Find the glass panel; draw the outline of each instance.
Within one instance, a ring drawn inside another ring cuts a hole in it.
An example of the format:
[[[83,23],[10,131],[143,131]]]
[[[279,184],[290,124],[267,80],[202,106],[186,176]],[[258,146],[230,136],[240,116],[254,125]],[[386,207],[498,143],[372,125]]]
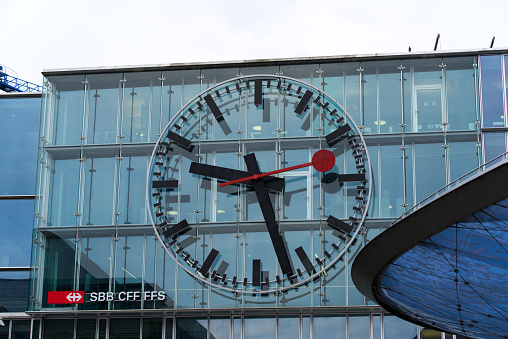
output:
[[[70,232],[61,236],[54,234],[48,234],[46,237],[44,262],[44,266],[42,300],[42,307],[54,308],[56,307],[60,308],[65,307],[70,309],[74,305],[47,305],[47,297],[48,291],[74,291],[75,257],[75,237],[74,232]]]
[[[380,196],[379,192],[381,188],[379,174],[379,147],[378,143],[373,145],[368,145],[368,149],[370,161],[370,164],[372,168],[373,179],[373,183],[370,185],[371,193],[370,203],[369,207],[368,216],[373,217],[371,218],[379,217],[380,213],[379,202]]]
[[[82,235],[79,243],[81,256],[80,261],[80,270],[79,285],[81,290],[99,292],[106,292],[110,291],[110,279],[113,263],[111,255],[112,251],[111,247],[113,242],[114,235],[113,231],[101,232],[106,234],[99,235],[97,230],[95,231],[88,231]],[[101,302],[88,302],[79,305],[79,309],[107,309],[109,303]]]
[[[143,319],[143,329],[142,338],[145,339],[158,339],[162,338],[162,319],[160,318],[155,318],[153,319]],[[168,338],[171,339],[171,337]]]
[[[138,318],[127,319],[115,318],[111,318],[109,328],[109,339],[134,339],[140,337],[140,319]]]
[[[503,98],[503,90],[501,64],[501,55],[495,55],[491,56],[480,56],[481,84],[481,96],[483,121],[483,127],[503,127],[505,124]]]
[[[396,339],[400,339],[415,338],[417,335],[417,326],[394,316],[388,316],[384,315],[384,338]]]
[[[366,69],[362,77],[363,98],[364,126],[363,133],[366,134],[378,133],[378,128],[379,124],[378,119],[378,109],[377,105],[378,101],[378,80],[375,67],[374,69]],[[373,74],[365,74],[367,71],[374,72]],[[357,121],[355,122],[358,124],[361,122]]]
[[[9,331],[10,321],[8,320],[3,320],[5,326],[0,326],[0,339],[9,339]]]
[[[241,339],[241,333],[242,333],[241,329],[241,325],[242,319],[240,318],[235,318],[233,322],[233,338],[236,339]]]
[[[76,339],[95,339],[96,325],[96,319],[77,319]]]
[[[348,329],[349,335],[348,339],[364,339],[370,337],[370,316],[362,316],[352,315],[348,317]]]
[[[0,267],[26,267],[30,266],[30,248],[32,241],[33,216],[34,204],[34,200],[0,200]]]
[[[167,339],[172,339],[173,337],[173,319],[171,318],[167,318],[166,320],[165,337]]]
[[[57,160],[52,161],[52,167],[50,177],[50,184],[49,203],[47,223],[48,226],[72,226],[77,224],[76,219],[78,197],[79,179],[79,172],[80,162],[75,159]]]
[[[381,217],[397,217],[403,214],[404,210],[403,206],[404,202],[402,162],[402,150],[400,149],[400,145],[386,145],[380,147],[381,173],[381,180],[377,182],[377,186],[380,188],[381,196]]]
[[[444,152],[440,142],[435,144],[415,144],[415,166],[416,196],[416,202],[420,202],[439,189],[445,186],[445,162],[443,156]]]
[[[204,318],[203,319],[189,318],[176,318],[176,338],[180,339],[202,339],[207,338],[208,319]]]
[[[14,99],[3,99],[0,96],[0,131],[1,139],[3,144],[8,143],[14,147],[0,147],[0,159],[2,159],[2,166],[0,166],[0,195],[33,195],[35,191],[36,165],[41,102],[41,98],[26,98],[22,97]]]
[[[84,211],[83,222],[87,225],[111,225],[113,222],[113,217],[114,207],[113,203],[114,199],[115,167],[115,158],[92,158],[86,160],[84,200]]]
[[[381,73],[380,70],[379,79],[379,108],[380,112],[379,127],[381,133],[395,133],[400,131],[401,115],[401,96],[400,73]],[[393,69],[396,70],[395,66]]]
[[[358,71],[352,69],[347,71],[346,82],[346,91],[345,110],[359,126],[363,121],[360,116],[360,77]]]
[[[148,141],[148,130],[151,116],[152,102],[152,87],[160,85],[160,73],[156,72],[147,72],[145,73],[125,73],[126,80],[123,101],[122,136],[124,134],[123,143],[136,143]],[[160,95],[158,99],[160,103]]]
[[[302,317],[302,339],[309,339],[310,337],[310,317]]]
[[[215,201],[216,208],[213,212],[215,215],[216,221],[237,221],[237,209],[240,202],[238,192],[239,188],[235,187],[224,187],[222,188],[218,187],[217,192],[217,198]],[[243,162],[243,158],[239,158],[235,153],[235,151],[230,151],[229,152],[221,153],[217,152],[215,158],[215,165],[227,168],[239,169],[238,168],[239,159]],[[218,186],[215,180],[204,180],[203,183],[206,184],[213,186]],[[205,208],[203,221],[206,221],[206,210]]]
[[[347,338],[346,331],[346,316],[342,316],[338,317],[313,317],[313,338],[324,338],[345,339]]]
[[[40,320],[33,319],[32,337],[32,339],[38,339],[40,336]],[[98,338],[101,339],[103,338]]]
[[[229,339],[230,337],[230,322],[231,324],[230,318],[225,318],[223,319],[210,319],[210,326],[209,330],[210,334],[209,333],[210,338],[215,338],[219,339],[220,338]]]
[[[442,127],[441,122],[443,121],[442,114],[441,88],[416,88],[416,114],[415,118],[417,122],[416,128],[420,131],[442,131]]]
[[[300,326],[300,320],[297,316],[297,318],[281,318],[283,317],[279,318],[278,327],[278,339],[288,339],[299,338]]]
[[[276,320],[275,316],[272,318],[244,318],[244,339],[251,339],[249,338],[255,339],[262,338],[267,339],[272,338],[276,339]]]
[[[53,144],[58,145],[77,145],[82,143],[80,139],[82,136],[83,124],[84,94],[85,94],[83,81],[86,79],[82,74],[75,76],[70,76],[48,77],[48,80],[53,84],[54,104],[53,137]]]
[[[43,339],[73,339],[74,333],[74,319],[45,319],[43,327]]]
[[[0,308],[1,312],[22,312],[26,311],[28,306],[29,286],[29,272],[18,272],[0,271]]]
[[[446,87],[448,118],[448,126],[449,130],[476,130],[476,105],[474,68],[472,68],[473,60],[467,58],[458,60],[446,60],[447,67],[446,70]]]
[[[16,320],[12,322],[11,339],[30,339],[31,321],[29,320]]]
[[[484,163],[485,163],[506,152],[506,148],[505,133],[503,132],[490,132],[488,133],[483,133],[484,149]]]
[[[471,142],[454,142],[450,143],[449,151],[450,157],[450,182],[454,180],[472,170],[478,167],[478,150],[476,141]]]
[[[119,108],[121,93],[121,84],[122,74],[96,74],[87,75],[87,80],[89,83],[88,99],[87,144],[111,144],[117,142],[117,136]]]
[[[107,319],[99,319],[99,328],[98,339],[106,339],[107,329]]]
[[[117,293],[121,292],[140,291],[142,290],[143,268],[143,250],[145,237],[138,234],[133,234],[125,230],[118,237],[119,239],[116,243],[116,256],[115,287],[114,292]],[[125,301],[114,301],[114,309],[137,309],[141,308],[140,296],[134,300],[127,301],[128,295],[124,295],[126,299]],[[153,236],[151,232],[149,236]]]
[[[146,209],[145,205],[146,185],[147,159],[146,155],[139,157],[126,157],[121,161],[120,178],[120,188],[118,212],[120,212],[118,223],[121,224],[142,224],[146,223]]]
[[[373,315],[373,339],[381,339],[381,316],[379,315]]]

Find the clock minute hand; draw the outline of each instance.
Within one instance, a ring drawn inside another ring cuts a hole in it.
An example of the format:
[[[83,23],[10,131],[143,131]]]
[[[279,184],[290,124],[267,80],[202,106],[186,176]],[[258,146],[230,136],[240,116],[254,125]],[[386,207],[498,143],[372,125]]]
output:
[[[265,221],[271,241],[275,251],[282,273],[288,276],[293,275],[293,269],[282,237],[278,230],[278,227],[273,207],[264,183],[256,180],[251,183],[253,187]],[[243,157],[250,173],[260,173],[259,168],[254,152]]]
[[[331,151],[325,150],[318,150],[313,156],[311,162],[306,163],[285,168],[268,172],[256,174],[249,176],[233,180],[220,184],[220,187],[222,187],[250,180],[254,180],[268,176],[289,171],[310,166],[312,165],[317,171],[324,172],[329,171],[335,164],[335,157]]]

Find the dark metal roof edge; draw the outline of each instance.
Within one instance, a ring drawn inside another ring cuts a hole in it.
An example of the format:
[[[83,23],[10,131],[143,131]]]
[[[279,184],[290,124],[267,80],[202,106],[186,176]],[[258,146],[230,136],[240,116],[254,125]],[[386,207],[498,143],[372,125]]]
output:
[[[19,98],[24,98],[22,97],[29,98],[31,97],[36,98],[40,98],[42,97],[42,93],[40,92],[1,92],[0,90],[0,99]]]
[[[443,230],[450,225],[463,219],[478,211],[506,198],[508,194],[508,159],[506,159],[467,181],[409,215],[376,237],[359,252],[352,266],[352,279],[357,288],[365,295],[376,302],[391,313],[412,322],[420,322],[420,320],[410,318],[391,306],[383,297],[378,286],[382,274],[396,259],[421,242]]]
[[[64,75],[89,74],[127,72],[135,72],[181,70],[186,70],[216,68],[267,66],[294,64],[331,63],[335,62],[340,63],[379,60],[396,60],[415,59],[445,57],[470,56],[493,54],[503,54],[508,53],[508,49],[504,48],[498,49],[482,49],[455,51],[406,52],[402,53],[385,54],[381,53],[358,55],[326,56],[316,57],[284,58],[248,60],[224,61],[201,62],[189,63],[175,63],[148,65],[133,65],[119,66],[52,69],[42,70],[43,76]]]

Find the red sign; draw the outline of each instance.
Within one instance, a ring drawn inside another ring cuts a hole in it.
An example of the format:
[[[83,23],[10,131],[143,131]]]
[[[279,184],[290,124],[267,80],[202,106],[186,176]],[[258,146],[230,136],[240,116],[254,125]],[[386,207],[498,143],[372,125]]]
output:
[[[85,291],[55,291],[53,292],[48,292],[48,304],[73,304],[84,303]]]

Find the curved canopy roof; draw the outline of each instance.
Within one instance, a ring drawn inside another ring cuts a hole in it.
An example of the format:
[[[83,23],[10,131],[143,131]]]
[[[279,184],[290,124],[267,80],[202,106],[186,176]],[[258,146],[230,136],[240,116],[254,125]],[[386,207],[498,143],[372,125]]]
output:
[[[474,338],[508,338],[508,159],[504,159],[487,169],[479,169],[479,173],[456,185],[453,189],[447,188],[437,193],[437,197],[403,217],[373,240],[360,252],[353,265],[352,276],[354,282],[361,292],[397,316],[424,326]]]

